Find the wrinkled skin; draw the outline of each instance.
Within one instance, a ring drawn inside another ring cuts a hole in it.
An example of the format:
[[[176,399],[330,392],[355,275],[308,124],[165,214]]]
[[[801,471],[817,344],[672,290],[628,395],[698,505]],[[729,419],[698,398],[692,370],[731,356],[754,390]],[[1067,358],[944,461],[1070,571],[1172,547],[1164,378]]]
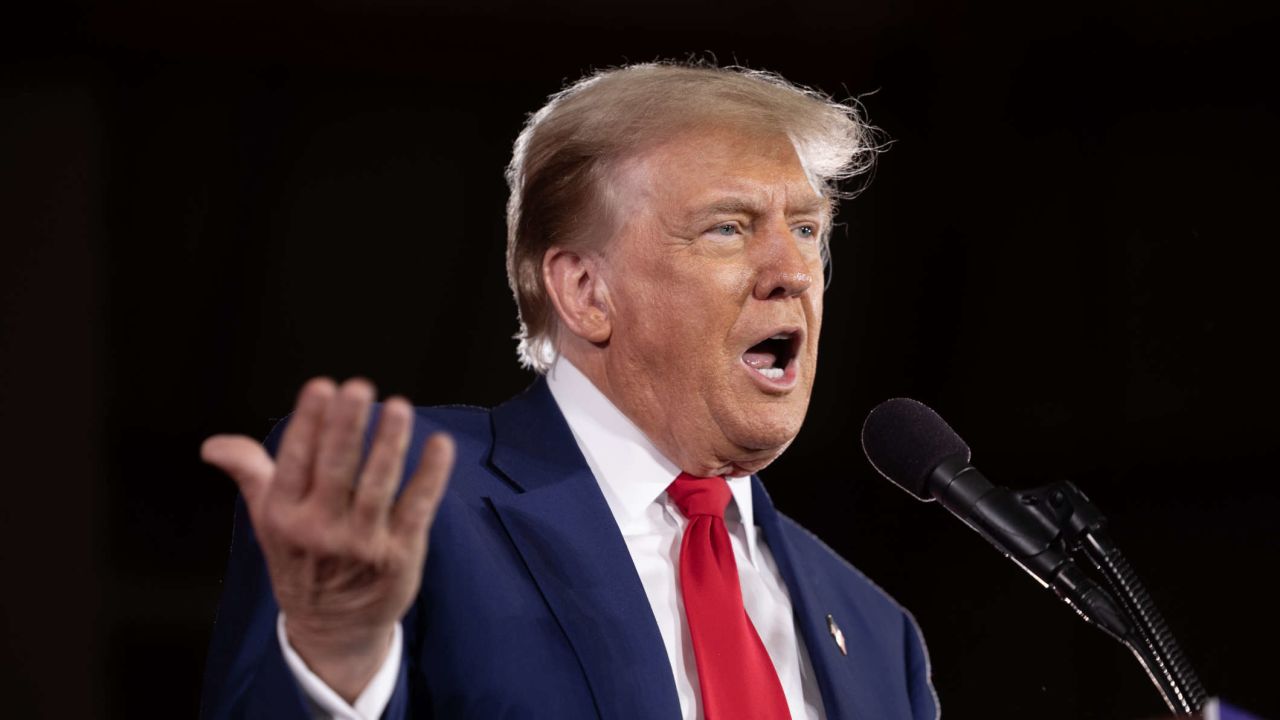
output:
[[[617,234],[598,251],[549,251],[543,271],[569,332],[560,332],[561,350],[670,458],[685,471],[704,476],[755,473],[776,458],[797,435],[806,412],[814,378],[822,313],[822,237],[829,219],[828,205],[811,183],[786,136],[762,135],[729,128],[705,128],[685,132],[621,164],[610,191]],[[743,352],[780,329],[799,334],[794,380],[783,387],[764,382],[743,362]]]

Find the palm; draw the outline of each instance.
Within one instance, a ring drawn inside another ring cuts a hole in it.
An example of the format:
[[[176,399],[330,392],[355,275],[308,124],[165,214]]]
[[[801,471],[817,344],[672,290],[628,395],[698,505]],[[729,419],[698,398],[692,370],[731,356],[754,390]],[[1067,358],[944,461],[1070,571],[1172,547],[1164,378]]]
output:
[[[311,667],[341,693],[345,686],[358,691],[380,663],[395,625],[409,607],[421,581],[429,528],[452,466],[452,444],[443,435],[431,438],[415,473],[398,500],[395,496],[411,434],[412,408],[400,397],[386,401],[372,444],[362,466],[362,445],[374,388],[362,380],[347,381],[340,389],[324,378],[304,386],[274,461],[257,442],[242,436],[215,436],[204,443],[204,458],[228,472],[239,485],[264,554],[276,599],[285,617],[290,641]]]

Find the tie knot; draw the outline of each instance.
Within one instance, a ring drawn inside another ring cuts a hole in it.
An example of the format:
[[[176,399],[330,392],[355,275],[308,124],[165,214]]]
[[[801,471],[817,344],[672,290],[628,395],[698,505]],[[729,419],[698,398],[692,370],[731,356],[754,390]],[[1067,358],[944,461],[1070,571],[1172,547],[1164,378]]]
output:
[[[725,510],[731,498],[731,493],[725,479],[721,477],[702,478],[682,472],[668,488],[668,494],[687,519],[699,515],[706,515],[723,518]]]

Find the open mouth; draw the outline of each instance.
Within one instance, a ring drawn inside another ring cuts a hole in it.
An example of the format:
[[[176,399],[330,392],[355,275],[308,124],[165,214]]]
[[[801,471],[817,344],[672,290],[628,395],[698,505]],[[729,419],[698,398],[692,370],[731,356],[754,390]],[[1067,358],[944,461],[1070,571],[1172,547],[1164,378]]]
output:
[[[798,352],[800,339],[800,334],[797,330],[777,333],[759,342],[742,354],[742,361],[755,372],[772,381],[782,381]]]

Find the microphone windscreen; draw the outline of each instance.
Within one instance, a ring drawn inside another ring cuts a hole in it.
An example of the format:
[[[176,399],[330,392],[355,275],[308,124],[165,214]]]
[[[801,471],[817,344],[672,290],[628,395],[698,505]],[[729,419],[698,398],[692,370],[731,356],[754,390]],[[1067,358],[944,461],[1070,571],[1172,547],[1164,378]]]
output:
[[[910,398],[895,398],[882,402],[869,413],[864,423],[862,434],[862,443],[865,454],[874,468],[888,479],[922,500],[932,499],[927,486],[930,474],[944,460],[960,455],[968,462],[971,450],[955,431],[936,413],[924,404]]]

